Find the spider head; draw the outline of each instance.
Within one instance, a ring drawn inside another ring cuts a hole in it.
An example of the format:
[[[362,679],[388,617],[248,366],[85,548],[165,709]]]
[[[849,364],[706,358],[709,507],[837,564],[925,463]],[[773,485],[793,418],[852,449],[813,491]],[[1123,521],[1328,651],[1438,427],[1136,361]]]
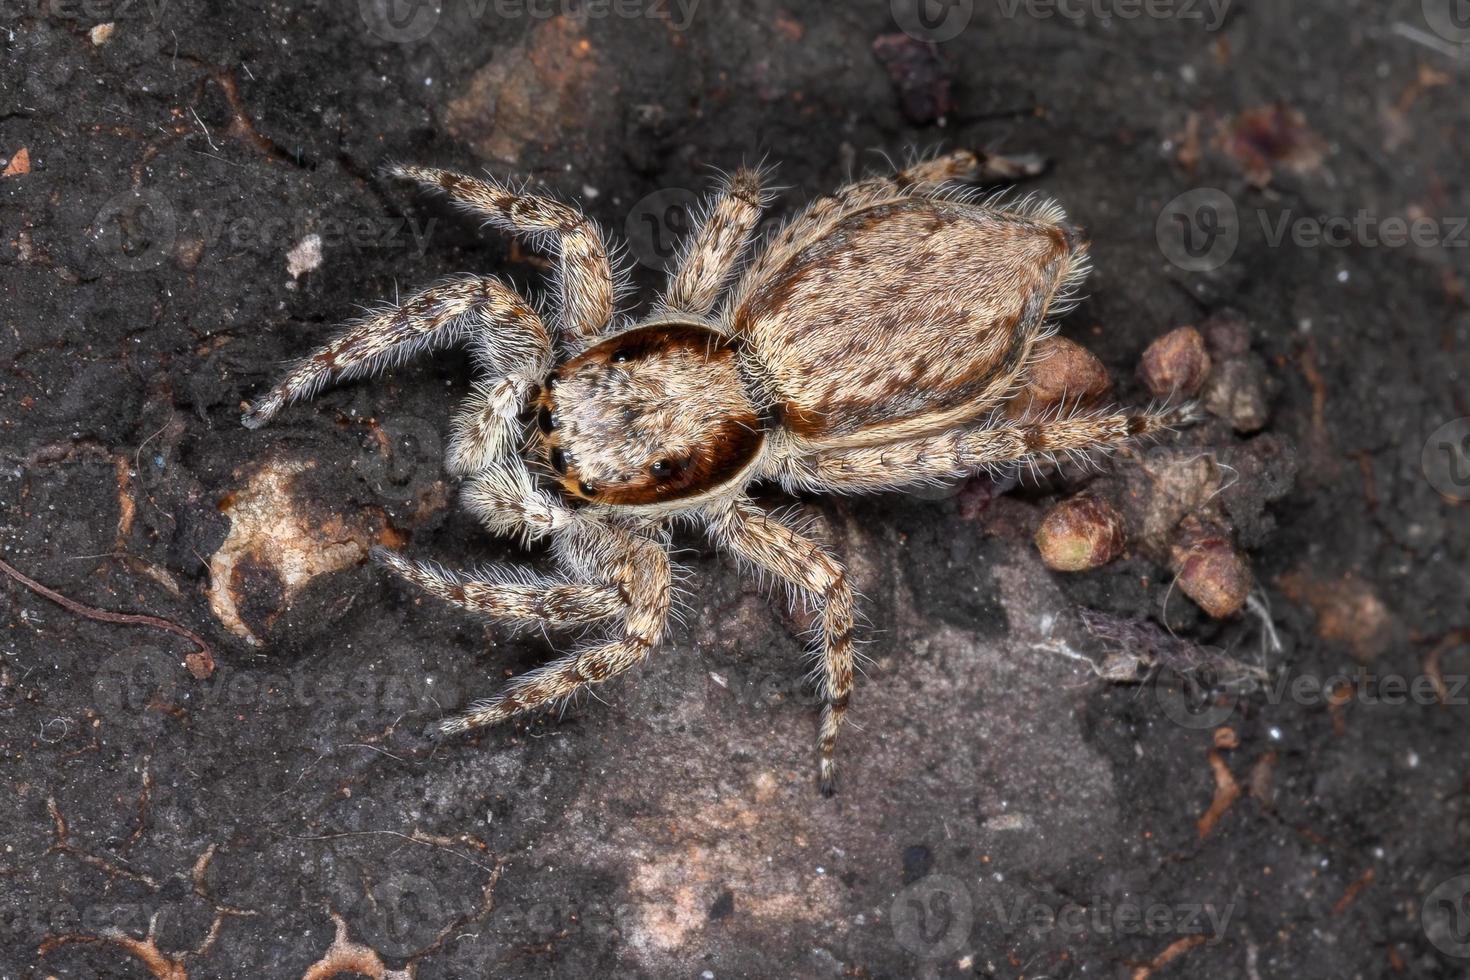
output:
[[[748,394],[731,340],[695,324],[664,323],[636,328],[607,339],[558,367],[547,379],[538,402],[536,424],[545,461],[570,496],[599,503],[628,506],[655,505],[687,499],[721,487],[738,478],[757,456],[764,438],[760,416]]]

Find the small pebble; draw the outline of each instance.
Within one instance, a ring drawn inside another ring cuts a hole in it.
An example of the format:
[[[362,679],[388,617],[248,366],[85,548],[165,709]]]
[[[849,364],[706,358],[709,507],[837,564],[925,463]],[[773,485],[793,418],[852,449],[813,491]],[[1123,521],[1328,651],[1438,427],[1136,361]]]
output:
[[[1222,619],[1235,614],[1243,607],[1254,585],[1253,577],[1244,557],[1225,535],[1200,531],[1186,531],[1185,540],[1175,548],[1174,560],[1179,588],[1213,618]]]
[[[1153,341],[1142,357],[1141,372],[1146,385],[1155,396],[1162,398],[1177,396],[1190,397],[1197,393],[1211,372],[1212,362],[1203,337],[1195,327],[1185,325]]]
[[[1269,415],[1262,367],[1255,358],[1247,356],[1233,359],[1220,364],[1211,376],[1203,394],[1204,407],[1212,414],[1228,420],[1238,433],[1247,434],[1258,432],[1266,425]]]
[[[1046,565],[1053,570],[1072,572],[1089,570],[1103,566],[1118,556],[1124,548],[1125,538],[1122,517],[1113,505],[1096,497],[1080,496],[1059,503],[1045,516],[1036,535],[1036,544]]]

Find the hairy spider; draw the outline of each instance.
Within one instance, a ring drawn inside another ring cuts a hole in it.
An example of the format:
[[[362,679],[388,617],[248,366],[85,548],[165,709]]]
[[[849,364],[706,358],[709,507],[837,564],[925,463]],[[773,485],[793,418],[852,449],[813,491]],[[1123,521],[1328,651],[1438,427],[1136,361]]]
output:
[[[760,173],[744,168],[723,182],[687,244],[653,313],[637,322],[614,309],[627,275],[615,273],[602,234],[578,209],[496,183],[438,170],[402,166],[393,173],[437,189],[494,225],[557,250],[553,315],[548,319],[497,277],[455,277],[365,317],[299,364],[243,416],[245,426],[259,428],[292,401],[312,396],[328,382],[372,372],[456,340],[467,339],[482,377],[454,423],[446,465],[464,480],[466,504],[492,532],[549,540],[564,577],[530,577],[509,567],[468,576],[381,550],[374,557],[401,576],[448,602],[503,620],[563,627],[609,622],[596,640],[510,681],[500,692],[430,729],[431,736],[461,732],[548,706],[629,670],[648,656],[665,632],[673,594],[668,528],[681,517],[705,527],[718,545],[807,598],[818,610],[821,788],[834,790],[834,747],[854,685],[854,596],[840,561],[787,522],[755,506],[746,490],[757,481],[775,481],[790,491],[872,491],[908,488],[1000,466],[1107,449],[1182,421],[1181,410],[1106,411],[1071,407],[1040,418],[1008,419],[995,410],[1024,385],[1039,346],[1087,273],[1087,246],[1054,204],[1003,206],[955,189],[958,181],[1018,176],[1015,161],[961,151],[851,184],[808,205],[741,265],[766,202]]]

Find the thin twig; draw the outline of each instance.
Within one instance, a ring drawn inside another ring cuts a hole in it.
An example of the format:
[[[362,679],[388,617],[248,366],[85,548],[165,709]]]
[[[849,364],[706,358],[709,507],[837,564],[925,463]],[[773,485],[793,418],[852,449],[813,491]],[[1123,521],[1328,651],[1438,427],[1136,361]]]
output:
[[[416,835],[412,835],[390,830],[367,830],[354,832],[344,832],[321,835],[297,835],[274,831],[278,835],[292,840],[316,842],[359,837],[380,836],[389,836],[413,843],[444,851],[480,869],[493,873],[496,869],[477,861],[462,852]]]
[[[0,571],[34,592],[85,618],[110,624],[144,626],[173,633],[189,640],[197,645],[200,653],[212,664],[214,659],[212,647],[198,634],[184,627],[164,619],[150,615],[117,613],[86,606],[36,582],[0,558]]]

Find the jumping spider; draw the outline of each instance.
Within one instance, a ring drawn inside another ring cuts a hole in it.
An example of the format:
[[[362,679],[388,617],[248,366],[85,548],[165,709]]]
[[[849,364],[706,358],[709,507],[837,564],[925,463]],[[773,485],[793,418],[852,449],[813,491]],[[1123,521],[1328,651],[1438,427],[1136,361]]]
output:
[[[705,526],[716,543],[814,603],[819,613],[820,777],[823,793],[834,790],[834,747],[853,687],[854,595],[839,560],[745,495],[757,481],[775,481],[791,492],[896,490],[964,476],[988,468],[1110,448],[1180,422],[1179,410],[1108,411],[1068,408],[1040,418],[1009,419],[995,410],[1024,385],[1039,346],[1087,273],[1087,246],[1056,205],[1005,205],[975,200],[957,181],[1017,176],[1012,160],[959,151],[853,184],[811,203],[740,266],[766,203],[760,173],[743,168],[722,184],[690,239],[654,312],[637,322],[614,309],[627,275],[615,274],[601,233],[577,208],[443,170],[401,167],[394,174],[440,190],[487,222],[559,252],[550,319],[498,278],[455,277],[365,317],[296,367],[242,418],[248,428],[261,427],[293,400],[311,397],[329,382],[373,372],[457,340],[468,339],[481,378],[454,423],[446,466],[463,478],[466,504],[492,532],[549,541],[565,577],[530,577],[509,567],[470,576],[380,550],[374,556],[397,574],[451,603],[504,620],[564,627],[611,622],[600,638],[510,681],[498,694],[431,728],[431,736],[462,732],[548,706],[627,671],[647,657],[665,633],[673,592],[668,529],[679,518]]]

